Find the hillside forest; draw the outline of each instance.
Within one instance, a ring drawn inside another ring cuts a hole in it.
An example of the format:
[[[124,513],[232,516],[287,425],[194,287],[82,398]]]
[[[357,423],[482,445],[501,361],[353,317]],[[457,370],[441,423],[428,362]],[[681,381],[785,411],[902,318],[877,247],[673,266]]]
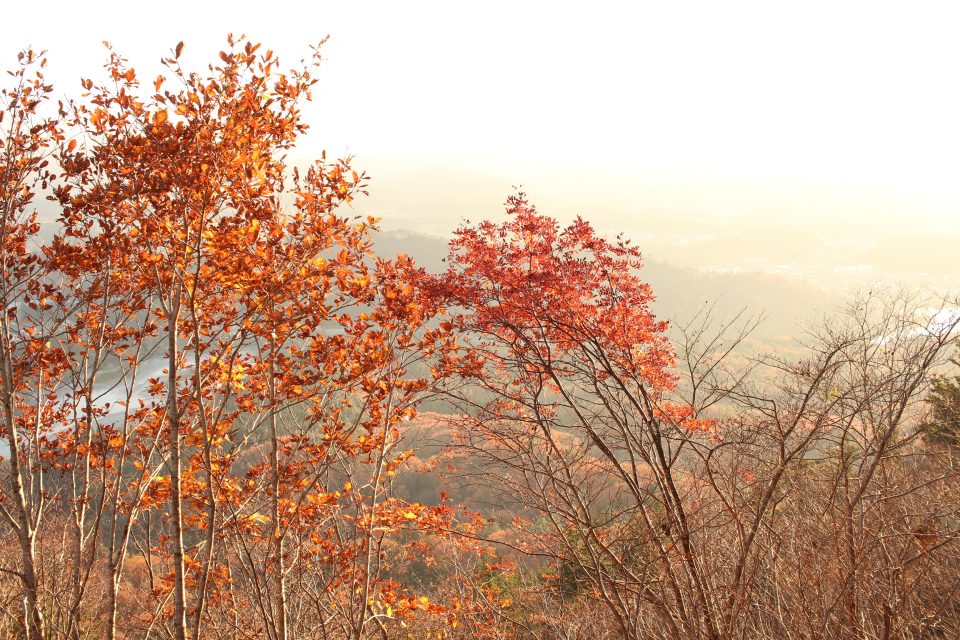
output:
[[[772,349],[751,338],[762,318],[707,302],[668,322],[656,313],[640,249],[624,237],[606,237],[581,218],[560,225],[519,191],[506,195],[505,209],[454,230],[441,269],[427,270],[408,255],[377,250],[378,219],[357,215],[352,205],[376,185],[348,158],[293,162],[297,142],[309,132],[300,110],[315,90],[321,47],[292,69],[261,45],[233,37],[204,71],[181,67],[182,42],[168,53],[158,78],[142,78],[117,51],[65,98],[44,79],[45,53],[25,49],[0,82],[0,424],[0,637],[34,640],[149,639],[389,640],[411,638],[501,640],[955,639],[960,633],[960,389],[955,362],[959,298],[878,287],[849,297]]]

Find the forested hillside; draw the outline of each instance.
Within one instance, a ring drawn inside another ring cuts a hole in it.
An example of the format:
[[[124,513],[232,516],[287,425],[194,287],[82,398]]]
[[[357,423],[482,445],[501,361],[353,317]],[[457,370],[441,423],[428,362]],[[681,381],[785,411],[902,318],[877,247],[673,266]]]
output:
[[[45,54],[25,50],[3,80],[0,107],[0,423],[0,637],[75,640],[96,638],[328,640],[378,638],[576,639],[955,638],[960,634],[960,479],[958,475],[956,347],[960,299],[879,287],[842,300],[815,288],[759,276],[702,274],[644,260],[643,246],[596,232],[585,215],[564,226],[517,191],[487,220],[463,223],[446,239],[378,232],[379,220],[355,214],[354,204],[377,185],[349,158],[322,157],[305,167],[289,159],[308,129],[301,108],[314,95],[321,49],[291,68],[260,44],[233,38],[204,71],[181,67],[182,42],[166,55],[162,75],[145,79],[118,53],[82,81],[82,92],[64,95],[44,80]]]

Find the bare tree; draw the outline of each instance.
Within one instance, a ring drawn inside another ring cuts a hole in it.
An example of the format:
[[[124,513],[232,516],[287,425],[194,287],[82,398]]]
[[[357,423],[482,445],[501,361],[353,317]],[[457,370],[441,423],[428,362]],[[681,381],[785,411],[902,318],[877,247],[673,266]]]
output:
[[[516,548],[554,568],[556,593],[596,602],[606,608],[609,624],[625,638],[926,637],[934,633],[955,633],[957,478],[952,457],[927,449],[917,437],[925,397],[935,371],[949,361],[958,323],[955,299],[933,304],[921,297],[894,293],[866,293],[806,332],[794,357],[750,357],[744,346],[754,321],[742,315],[718,323],[710,309],[676,331],[676,364],[665,363],[663,376],[636,362],[657,348],[655,328],[643,344],[610,333],[623,320],[622,299],[634,299],[630,323],[652,327],[629,279],[613,283],[583,276],[581,261],[610,266],[610,249],[592,239],[574,248],[521,201],[512,211],[517,221],[462,231],[451,255],[450,287],[467,314],[463,325],[477,365],[449,395],[460,411],[460,453],[476,464],[472,481],[485,483],[520,515],[511,524]]]

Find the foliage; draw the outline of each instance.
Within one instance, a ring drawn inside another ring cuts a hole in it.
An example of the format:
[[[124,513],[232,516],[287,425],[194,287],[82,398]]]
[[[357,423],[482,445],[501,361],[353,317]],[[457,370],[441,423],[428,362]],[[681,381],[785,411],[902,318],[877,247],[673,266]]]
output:
[[[320,51],[290,70],[258,44],[230,37],[218,60],[201,73],[181,68],[182,42],[164,60],[164,73],[146,82],[112,49],[102,80],[83,79],[84,94],[53,107],[43,54],[25,50],[0,93],[0,427],[0,636],[29,638],[250,638],[327,640],[336,638],[641,639],[957,637],[960,497],[955,450],[929,443],[956,443],[960,380],[934,376],[951,356],[959,320],[934,322],[929,301],[902,295],[865,295],[809,329],[796,352],[748,359],[739,352],[751,325],[719,321],[706,309],[686,324],[655,318],[639,250],[623,239],[606,240],[580,217],[564,228],[518,193],[507,200],[505,222],[466,223],[453,235],[446,274],[429,275],[406,256],[377,256],[371,248],[378,221],[349,212],[369,181],[347,158],[294,166],[288,157],[307,130],[300,110],[315,88]],[[56,206],[57,218],[45,235],[33,206],[43,196]],[[423,415],[426,401],[449,413]]]
[[[4,326],[4,428],[12,452],[4,495],[8,518],[21,542],[20,574],[32,619],[21,623],[33,637],[74,636],[94,627],[110,637],[160,631],[175,638],[234,636],[242,630],[283,638],[321,632],[356,638],[408,612],[435,610],[390,580],[389,541],[409,530],[443,531],[450,526],[451,508],[410,502],[393,493],[393,477],[409,457],[401,431],[428,390],[427,363],[453,346],[448,325],[433,322],[443,311],[417,284],[423,275],[408,257],[376,258],[369,249],[376,220],[351,218],[339,212],[365,189],[366,177],[345,160],[315,162],[304,171],[290,165],[285,155],[305,129],[298,105],[310,97],[319,51],[303,67],[281,72],[276,56],[258,45],[232,39],[207,75],[184,71],[179,64],[182,43],[164,62],[167,71],[146,87],[122,57],[111,51],[105,82],[83,81],[83,99],[63,106],[57,129],[52,120],[31,126],[26,120],[50,88],[25,70],[43,65],[29,52],[9,98],[13,123],[7,136],[4,211],[4,301],[11,314]],[[47,585],[34,572],[43,515],[63,514],[68,535],[64,606],[43,599]],[[50,189],[61,211],[56,237],[38,248],[36,216],[24,216],[37,184]],[[146,563],[146,605],[131,619],[117,618],[127,561],[134,557]],[[88,612],[93,577],[107,577],[107,614],[90,618]],[[48,170],[45,157],[53,154],[58,170]],[[397,616],[381,613],[387,602]]]
[[[927,398],[931,411],[930,417],[921,427],[926,438],[932,442],[954,446],[960,445],[960,377],[939,377],[933,381],[931,390]],[[956,360],[953,364],[960,364]]]

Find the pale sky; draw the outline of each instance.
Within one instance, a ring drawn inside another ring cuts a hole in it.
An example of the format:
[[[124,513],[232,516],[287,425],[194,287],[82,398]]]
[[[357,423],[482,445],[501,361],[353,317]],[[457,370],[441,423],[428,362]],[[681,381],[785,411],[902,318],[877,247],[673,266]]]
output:
[[[513,185],[522,184],[541,209],[565,220],[580,212],[605,232],[627,231],[651,257],[698,269],[767,271],[830,283],[877,278],[954,285],[960,278],[960,109],[960,2],[737,1],[733,2],[339,2],[175,2],[47,2],[29,9],[25,2],[4,6],[0,23],[0,60],[13,61],[16,51],[27,44],[50,50],[52,79],[62,91],[76,92],[78,77],[95,75],[106,58],[100,40],[109,39],[147,78],[159,71],[158,59],[183,39],[185,66],[199,67],[215,59],[227,32],[244,33],[274,49],[291,65],[306,52],[308,44],[330,34],[315,103],[306,112],[313,129],[297,152],[304,157],[349,153],[372,174],[371,199],[357,206],[382,216],[384,227],[448,234],[461,219],[494,216]]]

